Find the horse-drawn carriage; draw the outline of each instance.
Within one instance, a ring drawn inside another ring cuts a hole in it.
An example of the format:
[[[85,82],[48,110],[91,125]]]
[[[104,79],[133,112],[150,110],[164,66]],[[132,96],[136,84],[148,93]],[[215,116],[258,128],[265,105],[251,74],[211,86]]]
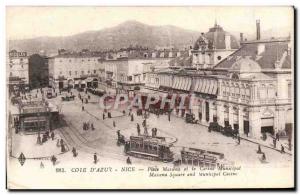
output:
[[[226,136],[233,137],[237,136],[238,132],[238,130],[237,129],[233,129],[231,125],[228,125],[224,127],[221,132],[222,132],[222,134]]]
[[[188,123],[197,124],[198,122],[198,120],[196,120],[194,114],[190,114],[188,113],[187,112],[185,120],[187,124]]]
[[[75,99],[75,95],[73,95],[71,96],[60,97],[62,98],[62,101],[73,101]]]
[[[209,123],[209,125],[208,130],[211,131],[221,132],[223,128],[224,127],[220,126],[217,122],[213,122]]]

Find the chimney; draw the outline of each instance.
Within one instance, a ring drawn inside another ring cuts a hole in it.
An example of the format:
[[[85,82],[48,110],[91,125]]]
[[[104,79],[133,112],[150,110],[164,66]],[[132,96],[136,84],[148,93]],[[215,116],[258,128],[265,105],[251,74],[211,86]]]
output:
[[[256,27],[257,35],[256,39],[259,40],[260,40],[260,20],[256,20]]]
[[[240,33],[240,42],[243,42],[243,33]]]
[[[225,46],[227,50],[231,49],[231,37],[228,33],[226,36],[225,34]]]

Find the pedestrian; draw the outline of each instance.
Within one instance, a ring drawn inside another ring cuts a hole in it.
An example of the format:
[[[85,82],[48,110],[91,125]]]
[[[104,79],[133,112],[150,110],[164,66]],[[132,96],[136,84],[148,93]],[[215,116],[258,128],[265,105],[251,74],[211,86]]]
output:
[[[81,99],[81,100],[83,104],[83,99]]]
[[[264,152],[262,155],[262,156],[261,160],[264,161],[266,161],[266,156]]]
[[[62,138],[60,141],[60,145],[63,145],[64,144],[64,140]]]
[[[132,113],[131,116],[131,121],[134,121],[134,117]]]
[[[145,126],[144,129],[144,135],[148,136],[146,135],[148,135],[147,126]]]
[[[126,113],[124,109],[122,112],[123,112],[123,115],[127,114]]]
[[[90,100],[90,95],[88,95],[88,99]]]
[[[95,165],[98,161],[97,155],[98,154],[94,153],[94,163]]]
[[[60,140],[58,138],[56,146],[59,147],[60,147]]]
[[[289,150],[290,152],[292,148],[291,139],[291,138],[288,138],[288,142]]]
[[[88,99],[86,99],[85,103],[88,104]]]
[[[47,135],[45,134],[43,134],[42,143],[45,143],[47,140]]]
[[[110,111],[109,113],[108,111],[108,118],[112,118],[111,115]]]
[[[153,139],[155,136],[155,128],[152,128],[151,131]]]
[[[260,154],[262,153],[260,145],[258,145],[258,148],[257,153]]]
[[[55,166],[57,159],[54,155],[51,157],[51,161],[53,165],[54,166]]]
[[[83,122],[83,127],[82,125],[84,131],[85,130],[86,130],[85,122]]]
[[[95,130],[93,123],[91,123],[91,130]]]
[[[127,164],[131,164],[131,160],[129,156],[126,161]]]
[[[137,132],[139,136],[140,134],[140,126],[137,122]]]
[[[276,136],[276,140],[279,141],[279,133],[277,132],[275,136]]]
[[[281,153],[285,153],[285,150],[282,144],[281,145]]]
[[[276,139],[274,137],[273,142],[273,147],[276,148]]]
[[[73,157],[76,157],[77,156],[77,152],[74,146],[72,149]]]
[[[41,160],[40,167],[42,170],[44,167],[44,165],[42,161]]]
[[[37,139],[37,144],[41,145],[42,143],[40,134],[39,132]]]
[[[61,153],[65,153],[66,151],[65,145],[63,144],[61,144]]]
[[[103,113],[103,120],[105,120],[105,113]]]
[[[238,145],[240,145],[240,137],[238,133],[237,136]]]
[[[171,117],[171,113],[169,111],[168,116],[168,120],[170,123]]]
[[[82,111],[84,111],[84,106],[82,106]]]
[[[52,140],[54,140],[55,136],[54,132],[52,130],[51,135]]]
[[[115,129],[116,125],[115,121],[113,121],[113,122],[113,126]]]

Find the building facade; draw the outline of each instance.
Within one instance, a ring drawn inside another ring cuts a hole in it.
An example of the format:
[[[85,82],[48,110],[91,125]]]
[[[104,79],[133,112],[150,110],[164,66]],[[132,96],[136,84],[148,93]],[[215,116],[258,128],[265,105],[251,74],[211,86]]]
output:
[[[186,113],[193,114],[198,123],[204,125],[209,125],[210,122],[216,122],[223,127],[230,125],[241,134],[245,134],[249,136],[259,138],[265,132],[273,134],[278,133],[282,135],[291,136],[294,122],[293,115],[293,80],[292,69],[293,65],[291,57],[291,42],[289,38],[282,39],[258,40],[241,42],[239,48],[231,50],[218,61],[211,60],[211,66],[201,66],[205,63],[199,65],[199,58],[195,58],[195,47],[192,52],[193,56],[192,68],[188,68],[183,66],[175,66],[168,70],[148,72],[146,83],[144,88],[150,93],[194,95],[196,103],[193,106],[193,110],[187,107],[183,109],[173,109],[174,114],[184,117]],[[203,56],[212,50],[209,48],[204,48]],[[210,43],[207,39],[206,43]]]
[[[27,53],[25,52],[19,52],[15,50],[11,50],[9,53],[8,60],[7,77],[8,75],[9,92],[14,91],[22,90],[28,87],[29,81],[28,59]]]

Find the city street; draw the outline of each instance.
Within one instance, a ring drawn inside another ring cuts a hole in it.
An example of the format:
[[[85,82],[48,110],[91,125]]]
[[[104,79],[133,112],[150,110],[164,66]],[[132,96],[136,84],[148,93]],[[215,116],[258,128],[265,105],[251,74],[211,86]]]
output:
[[[62,119],[65,126],[59,129],[63,136],[70,146],[78,148],[79,153],[90,153],[91,155],[95,152],[101,156],[114,159],[118,161],[125,162],[126,157],[123,151],[123,146],[117,146],[117,130],[120,130],[123,135],[128,138],[131,135],[137,135],[136,126],[138,122],[141,125],[143,118],[140,116],[136,116],[136,112],[133,109],[134,121],[131,121],[127,110],[124,116],[121,109],[112,111],[112,118],[102,118],[103,112],[98,103],[100,98],[89,93],[90,97],[89,103],[82,104],[78,96],[78,91],[72,90],[76,96],[75,101],[61,102],[60,96],[49,101],[61,107]],[[190,147],[197,148],[224,153],[227,161],[231,164],[235,164],[251,166],[256,166],[261,163],[259,159],[260,155],[256,153],[258,146],[257,144],[242,140],[240,145],[237,144],[237,140],[215,132],[208,133],[207,127],[196,124],[188,124],[183,120],[185,119],[172,115],[170,123],[166,114],[158,116],[151,114],[147,121],[149,131],[153,127],[158,128],[158,136],[166,136],[173,145],[172,150],[178,154],[183,147]],[[267,163],[261,165],[267,167],[269,163],[281,166],[287,165],[289,161],[292,161],[292,155],[284,154],[269,148],[262,147],[262,151],[266,153]],[[93,123],[95,130],[83,130],[83,122]],[[132,161],[135,163],[143,162],[144,160],[134,158]],[[159,164],[159,162],[148,162],[152,164]],[[113,121],[115,121],[116,127],[113,127]],[[84,106],[84,111],[82,111],[82,105]],[[81,91],[81,95],[85,94]]]

